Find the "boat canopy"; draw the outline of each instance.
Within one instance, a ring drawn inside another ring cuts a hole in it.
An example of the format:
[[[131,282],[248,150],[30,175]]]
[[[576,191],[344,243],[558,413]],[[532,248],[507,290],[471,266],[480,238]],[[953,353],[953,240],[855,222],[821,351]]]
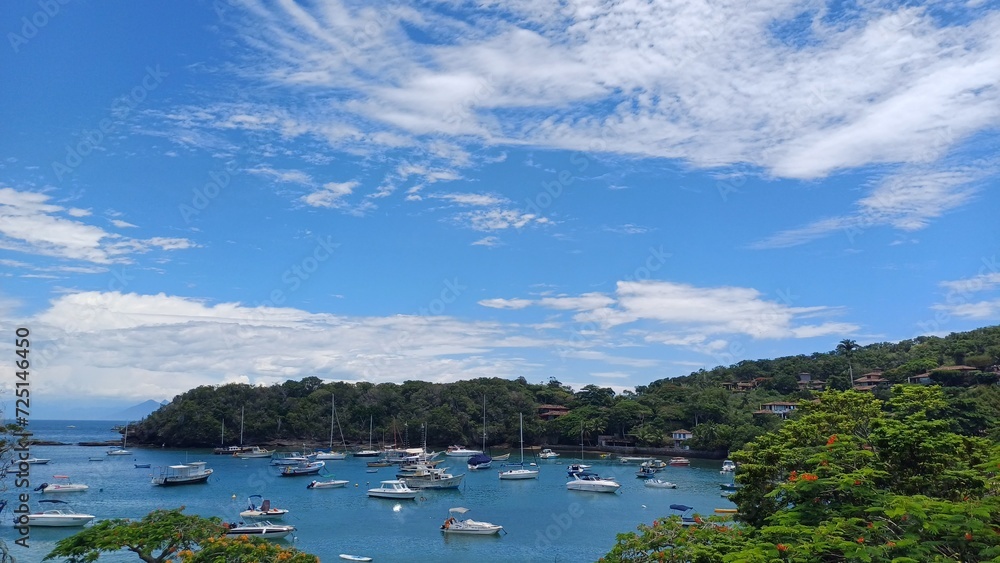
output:
[[[49,503],[66,504],[70,504],[66,501],[55,499],[43,499],[38,501],[40,503]]]
[[[481,453],[473,455],[468,459],[467,463],[470,465],[477,465],[486,463],[492,461],[492,457]]]
[[[693,507],[685,505],[679,504],[672,504],[668,507],[671,509],[681,511],[686,511],[691,510],[694,508]]]

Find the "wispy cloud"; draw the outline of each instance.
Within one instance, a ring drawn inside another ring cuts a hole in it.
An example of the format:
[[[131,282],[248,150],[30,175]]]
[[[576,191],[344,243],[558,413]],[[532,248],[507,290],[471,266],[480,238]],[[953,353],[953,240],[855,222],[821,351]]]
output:
[[[992,268],[992,271],[986,271],[970,278],[941,282],[940,286],[948,290],[943,302],[933,305],[932,309],[957,317],[978,320],[995,320],[1000,319],[1000,295],[995,295],[1000,287],[1000,272],[995,271],[996,265],[995,260],[987,263],[987,268]],[[979,295],[984,293],[993,295],[985,296]]]
[[[90,216],[89,212],[82,214],[48,202],[51,197],[43,193],[15,190],[4,186],[0,190],[0,248],[26,253],[104,264],[132,261],[130,256],[156,250],[178,250],[196,246],[191,240],[183,238],[157,237],[146,239],[135,239],[108,232],[96,226],[62,216],[79,217]]]
[[[785,230],[753,244],[752,248],[762,249],[790,247],[806,243],[831,234],[842,233],[851,238],[871,228],[891,227],[905,231],[914,231],[926,227],[931,220],[969,202],[980,188],[979,182],[991,173],[991,167],[985,164],[981,168],[957,167],[946,170],[937,170],[922,168],[912,168],[881,179],[868,193],[855,204],[855,210],[850,214],[826,218],[795,229]]]
[[[332,182],[324,184],[320,189],[306,195],[302,197],[302,201],[308,205],[315,207],[336,208],[344,206],[344,198],[350,195],[359,184],[358,182],[352,181],[340,183]]]

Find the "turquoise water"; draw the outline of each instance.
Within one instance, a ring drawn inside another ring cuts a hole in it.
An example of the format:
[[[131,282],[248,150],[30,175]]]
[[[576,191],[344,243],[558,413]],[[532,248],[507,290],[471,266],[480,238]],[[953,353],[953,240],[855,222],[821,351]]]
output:
[[[236,521],[250,494],[261,494],[276,507],[291,510],[281,523],[296,525],[295,540],[282,542],[319,556],[324,561],[335,561],[340,553],[367,555],[380,562],[449,561],[501,562],[518,561],[576,562],[595,561],[613,546],[616,533],[634,530],[638,524],[677,512],[669,510],[670,503],[688,504],[702,514],[711,514],[714,508],[734,506],[720,495],[720,461],[693,460],[690,468],[668,468],[657,476],[678,484],[678,490],[648,489],[634,475],[637,466],[587,459],[601,475],[616,477],[623,486],[618,494],[572,492],[565,490],[567,457],[541,461],[539,480],[499,481],[496,470],[466,472],[463,461],[449,463],[455,473],[467,473],[460,490],[424,491],[417,501],[370,499],[364,492],[382,480],[394,478],[395,468],[380,468],[378,473],[368,474],[364,458],[325,462],[327,470],[338,478],[351,481],[347,488],[306,490],[311,477],[280,477],[268,459],[242,459],[213,455],[210,451],[131,448],[133,456],[104,456],[104,447],[36,446],[30,452],[36,457],[53,459],[48,465],[32,465],[31,489],[59,474],[90,486],[88,492],[47,495],[31,491],[32,509],[40,498],[59,498],[70,501],[76,510],[94,514],[100,519],[120,517],[138,518],[157,508],[187,507],[185,512]],[[113,422],[33,421],[31,427],[37,439],[72,442],[114,439]],[[20,563],[41,561],[56,541],[73,533],[71,529],[32,529],[27,550],[15,545],[10,508],[4,511],[0,534]],[[204,460],[215,472],[206,484],[163,488],[150,485],[150,478],[157,466]],[[470,507],[469,518],[502,524],[508,533],[500,536],[459,537],[442,534],[438,528],[452,506]],[[106,558],[110,561],[139,561],[134,555],[126,554]],[[9,500],[22,490],[9,490],[2,495]],[[135,463],[151,463],[152,469],[134,468]],[[93,455],[107,458],[100,462],[87,461]]]

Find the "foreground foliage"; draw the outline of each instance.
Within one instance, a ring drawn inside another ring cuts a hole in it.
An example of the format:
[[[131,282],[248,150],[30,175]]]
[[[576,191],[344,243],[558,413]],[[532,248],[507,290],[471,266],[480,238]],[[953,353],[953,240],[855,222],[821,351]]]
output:
[[[676,517],[639,527],[638,532],[622,534],[604,562],[683,561],[687,562],[786,561],[821,562],[846,561],[926,562],[931,561],[1000,561],[1000,448],[987,439],[954,433],[947,415],[949,403],[939,387],[897,386],[887,403],[857,392],[823,392],[818,403],[803,403],[804,414],[776,431],[763,436],[732,456],[740,464],[736,479],[741,488],[732,498],[739,508],[739,522],[713,523],[684,528]]]
[[[318,558],[294,549],[286,548],[255,538],[223,536],[224,528],[218,517],[209,519],[182,514],[182,508],[171,510],[155,510],[140,520],[116,519],[102,521],[74,535],[56,542],[56,547],[44,559],[62,559],[70,563],[95,562],[101,554],[125,550],[133,552],[145,563],[162,563],[179,560],[185,563],[203,563],[224,561],[231,563],[280,561],[290,563],[318,563]]]

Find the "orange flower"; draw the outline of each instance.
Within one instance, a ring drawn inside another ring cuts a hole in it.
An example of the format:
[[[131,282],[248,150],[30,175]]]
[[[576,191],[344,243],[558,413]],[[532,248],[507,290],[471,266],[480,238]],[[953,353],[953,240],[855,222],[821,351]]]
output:
[[[797,471],[793,470],[790,474],[789,479],[789,481],[795,482],[798,478],[798,474]]]
[[[818,476],[814,474],[808,473],[802,475],[802,478],[807,481],[814,481],[818,479]]]
[[[973,534],[972,536],[971,532],[966,532],[964,536],[967,541],[971,541],[973,538]]]
[[[828,466],[828,461],[826,460],[822,460],[821,463],[822,466]]]
[[[788,547],[787,545],[778,543],[775,548],[780,552],[784,552],[787,551]]]
[[[856,543],[863,544],[864,542],[864,538],[862,537],[858,537],[856,541],[858,542]]]
[[[867,523],[867,528],[871,529],[872,528],[874,527],[872,522],[868,522],[870,523]]]
[[[896,545],[896,543],[892,541],[888,541],[886,544],[886,546],[890,548],[894,548]]]
[[[861,481],[859,480],[855,480],[854,483],[855,486],[857,486],[861,484]]]
[[[831,446],[835,443],[837,439],[837,436],[838,435],[834,434],[829,437],[827,442],[827,446]]]

